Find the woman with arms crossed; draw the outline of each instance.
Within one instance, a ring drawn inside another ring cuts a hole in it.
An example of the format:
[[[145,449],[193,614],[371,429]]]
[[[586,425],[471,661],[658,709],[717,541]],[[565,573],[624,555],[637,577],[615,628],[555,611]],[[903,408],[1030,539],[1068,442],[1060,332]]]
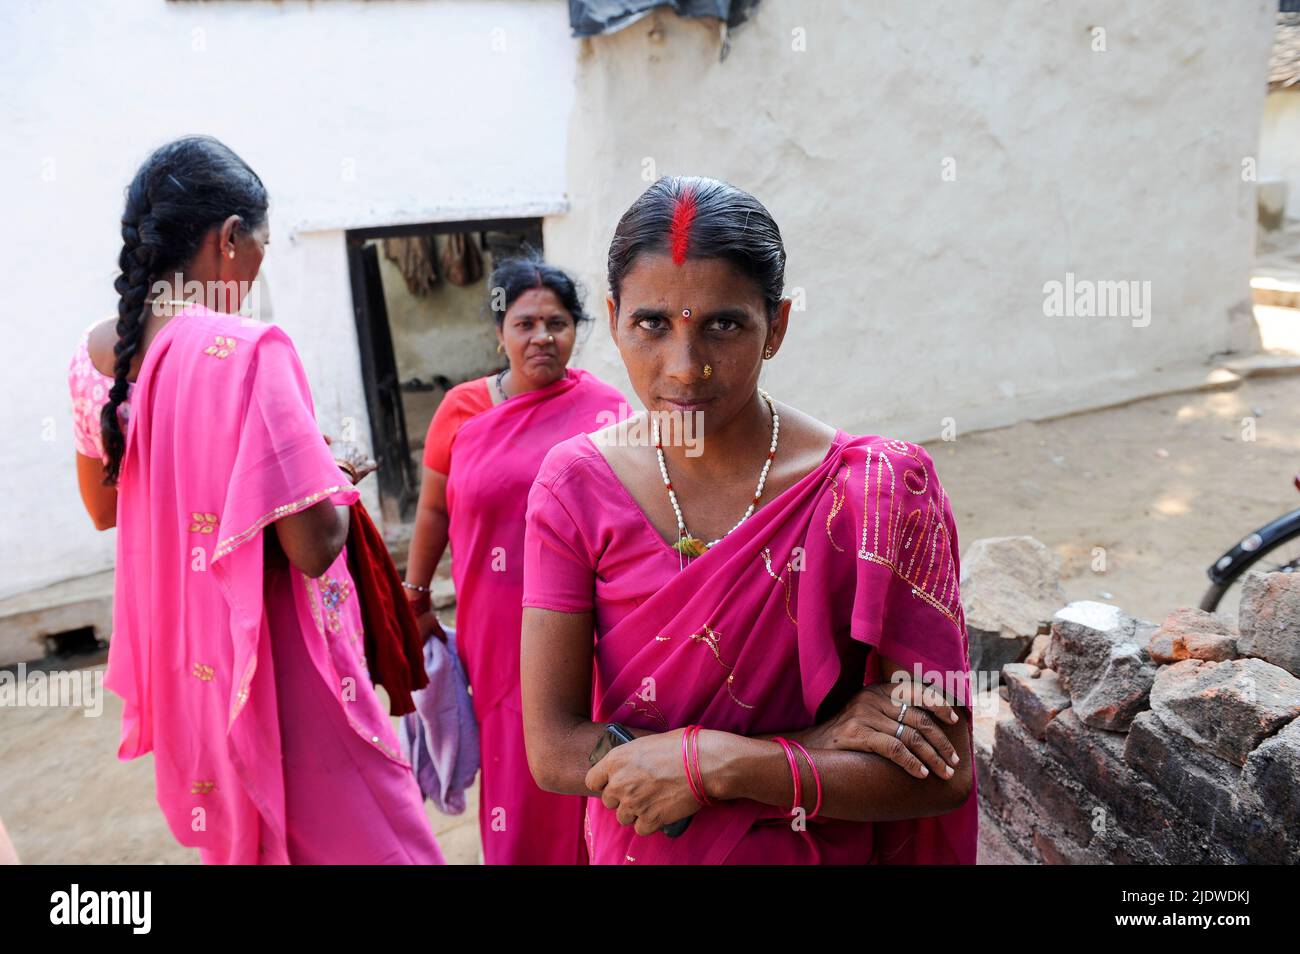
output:
[[[958,542],[952,512],[928,454],[917,445],[873,435],[853,436],[771,398],[757,385],[763,362],[777,355],[788,328],[791,301],[783,296],[785,254],[778,228],[761,202],[711,178],[663,178],[651,186],[621,218],[609,252],[609,325],[634,388],[651,415],[700,414],[705,453],[692,455],[657,431],[651,442],[636,439],[633,420],[563,442],[548,454],[529,497],[522,650],[524,720],[530,766],[543,789],[589,795],[586,834],[592,863],[974,863],[977,830],[965,627],[958,592]],[[637,737],[587,765],[607,723],[620,723]],[[911,680],[918,665],[926,681],[938,676],[955,700]],[[659,829],[688,816],[689,827],[672,839]]]

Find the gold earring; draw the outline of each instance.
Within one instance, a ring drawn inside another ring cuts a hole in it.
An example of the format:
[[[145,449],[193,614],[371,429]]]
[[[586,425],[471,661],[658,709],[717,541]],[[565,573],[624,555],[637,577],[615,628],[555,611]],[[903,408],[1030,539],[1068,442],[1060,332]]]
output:
[[[773,353],[771,347],[767,346],[764,351],[764,359],[770,359],[773,357]]]
[[[703,377],[706,378],[710,377],[712,373],[711,365],[706,364],[703,369]]]
[[[504,353],[504,349],[502,344],[499,341],[497,348],[497,353]]]

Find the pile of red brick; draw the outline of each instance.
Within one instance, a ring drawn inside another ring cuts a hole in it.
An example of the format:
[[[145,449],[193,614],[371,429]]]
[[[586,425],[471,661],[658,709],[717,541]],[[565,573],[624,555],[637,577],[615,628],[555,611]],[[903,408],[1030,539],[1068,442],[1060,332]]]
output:
[[[1011,843],[1034,861],[1054,863],[1300,863],[1300,574],[1251,574],[1242,599],[1239,630],[1220,617],[1194,609],[1176,610],[1161,626],[1135,619],[1109,603],[1071,602],[1054,615],[1050,633],[1037,637],[1025,661],[1002,666],[1002,685],[984,698],[997,706],[977,731],[979,790],[985,813],[995,819]]]

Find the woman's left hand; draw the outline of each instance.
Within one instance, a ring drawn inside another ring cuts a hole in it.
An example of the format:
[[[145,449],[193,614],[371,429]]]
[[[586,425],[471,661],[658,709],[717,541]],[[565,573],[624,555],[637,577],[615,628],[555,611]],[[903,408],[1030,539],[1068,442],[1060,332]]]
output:
[[[359,484],[363,478],[377,469],[377,462],[371,458],[355,443],[332,441],[330,445],[333,451],[336,461],[347,463],[356,475],[353,484]]]
[[[435,611],[431,607],[426,611],[417,615],[417,625],[422,641],[426,642],[431,638],[438,638],[442,643],[447,643],[447,635],[439,620]]]
[[[682,729],[670,732],[643,736],[613,748],[587,773],[585,780],[588,789],[599,794],[605,806],[615,811],[621,825],[634,825],[638,834],[647,836],[678,820],[694,814],[700,807],[688,784],[682,757]]]

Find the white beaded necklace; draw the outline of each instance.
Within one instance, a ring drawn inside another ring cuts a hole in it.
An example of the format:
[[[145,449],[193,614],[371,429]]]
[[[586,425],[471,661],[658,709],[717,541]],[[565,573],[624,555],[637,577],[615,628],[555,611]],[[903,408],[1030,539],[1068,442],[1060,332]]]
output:
[[[672,545],[681,554],[692,557],[700,555],[736,529],[752,514],[762,494],[767,476],[777,450],[779,431],[779,418],[770,395],[760,387],[757,392],[767,404],[772,417],[771,440],[769,451],[761,471],[753,498],[744,514],[734,526],[720,537],[707,543],[689,534],[678,501],[668,474],[657,417],[652,416],[652,435],[656,446],[659,468],[676,516],[678,531],[678,541]]]

